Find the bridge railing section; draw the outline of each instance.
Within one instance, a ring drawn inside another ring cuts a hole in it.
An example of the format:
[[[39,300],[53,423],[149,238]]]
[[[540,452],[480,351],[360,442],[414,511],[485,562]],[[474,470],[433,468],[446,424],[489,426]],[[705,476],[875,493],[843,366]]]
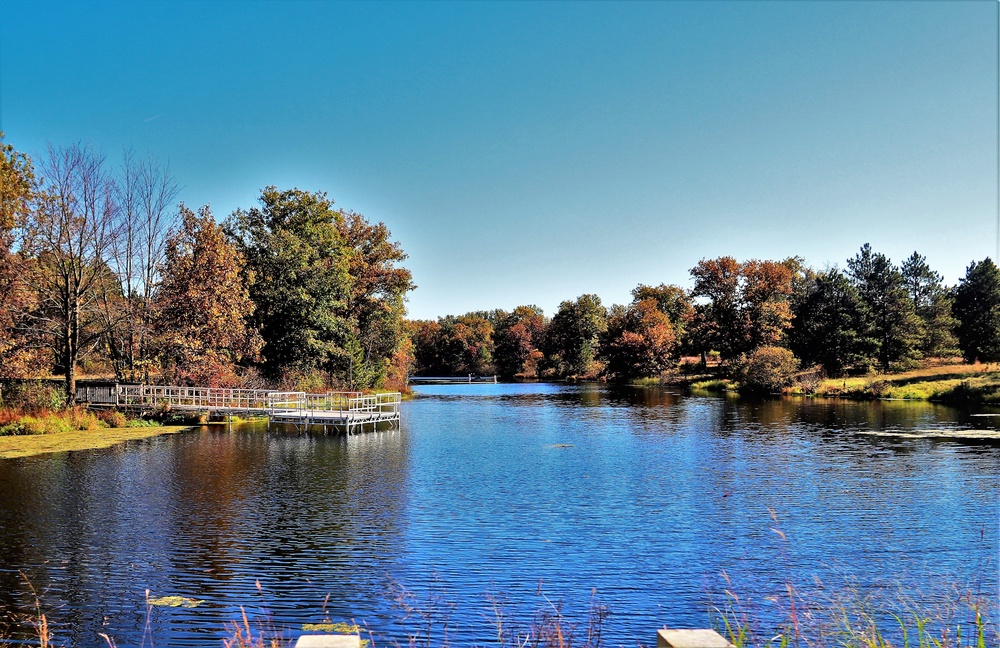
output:
[[[350,400],[350,410],[355,412],[372,413],[398,413],[401,400],[401,394],[397,392],[387,393],[368,395],[359,395]]]
[[[368,395],[353,391],[310,394],[304,392],[154,385],[119,384],[112,386],[96,386],[88,385],[77,387],[77,398],[79,402],[123,407],[197,409],[210,410],[286,412],[337,412],[398,413],[402,395],[398,392]]]
[[[129,407],[164,407],[242,410],[262,410],[268,407],[271,390],[263,390],[151,385],[117,385],[117,405]]]

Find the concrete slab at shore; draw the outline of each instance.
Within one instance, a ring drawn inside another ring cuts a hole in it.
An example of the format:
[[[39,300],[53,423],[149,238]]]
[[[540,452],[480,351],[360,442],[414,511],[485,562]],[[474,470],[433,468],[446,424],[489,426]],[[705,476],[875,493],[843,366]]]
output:
[[[732,644],[714,630],[708,629],[659,629],[656,648],[736,648]]]

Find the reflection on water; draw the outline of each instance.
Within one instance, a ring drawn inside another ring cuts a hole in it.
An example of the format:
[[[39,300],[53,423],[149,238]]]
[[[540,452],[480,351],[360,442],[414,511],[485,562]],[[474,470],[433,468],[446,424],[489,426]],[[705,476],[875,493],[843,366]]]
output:
[[[612,644],[648,642],[658,626],[705,624],[707,595],[719,589],[723,569],[740,589],[763,595],[779,591],[784,583],[838,582],[848,575],[867,588],[893,581],[925,589],[928,583],[973,583],[996,570],[1000,446],[982,442],[864,436],[865,431],[994,428],[1000,420],[924,403],[828,401],[809,399],[759,401],[682,395],[669,389],[544,384],[504,385],[420,386],[417,398],[404,404],[402,429],[342,438],[246,429],[229,432],[216,428],[136,442],[110,449],[0,461],[0,612],[12,614],[29,610],[22,571],[40,592],[61,640],[73,645],[95,645],[102,631],[124,646],[140,644],[145,631],[160,646],[218,645],[224,621],[236,618],[241,607],[294,630],[325,615],[337,620],[356,620],[405,643],[391,591],[400,582],[420,597],[437,587],[459,605],[450,619],[456,642],[489,642],[492,628],[483,617],[486,593],[503,593],[515,609],[533,609],[540,580],[551,598],[563,598],[570,613],[585,614],[592,587],[612,609]],[[146,590],[153,596],[181,595],[206,601],[195,609],[152,608],[147,631]]]

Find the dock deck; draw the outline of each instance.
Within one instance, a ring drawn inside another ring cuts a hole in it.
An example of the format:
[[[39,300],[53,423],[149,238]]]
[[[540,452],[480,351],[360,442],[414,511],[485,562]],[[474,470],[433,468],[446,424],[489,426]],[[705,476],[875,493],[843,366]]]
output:
[[[363,431],[369,424],[373,430],[380,424],[399,425],[401,394],[397,392],[368,395],[357,392],[330,392],[322,394],[259,390],[152,385],[115,384],[102,386],[78,385],[76,397],[77,402],[96,407],[111,407],[136,411],[170,411],[195,412],[229,416],[236,414],[267,416],[269,423],[293,425],[299,428],[321,427],[324,432],[332,430],[350,433]]]

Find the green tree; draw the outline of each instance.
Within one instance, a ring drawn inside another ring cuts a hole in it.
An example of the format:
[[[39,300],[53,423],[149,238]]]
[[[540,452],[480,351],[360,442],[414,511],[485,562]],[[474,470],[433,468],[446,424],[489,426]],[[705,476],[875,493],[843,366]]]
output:
[[[873,252],[870,245],[866,243],[854,258],[848,260],[848,273],[857,289],[864,307],[863,316],[863,336],[871,341],[870,355],[884,371],[890,369],[891,365],[902,360],[919,357],[918,345],[922,334],[920,321],[916,314],[902,274],[885,255]]]
[[[295,189],[281,191],[270,185],[261,192],[260,206],[245,211],[238,208],[226,221],[225,229],[246,261],[244,274],[256,278],[250,286],[250,296],[256,308],[249,322],[263,337],[263,369],[266,376],[275,379],[289,372],[321,372],[332,378],[347,382],[351,377],[334,374],[355,359],[360,349],[351,346],[352,334],[350,323],[342,315],[351,297],[350,256],[341,233],[343,218],[323,192],[311,193]]]
[[[677,363],[677,340],[674,328],[668,316],[660,310],[656,298],[647,298],[626,306],[614,305],[607,319],[607,327],[600,337],[601,358],[605,361],[606,372],[610,377],[621,380],[657,376]]]
[[[583,376],[596,375],[599,368],[595,363],[598,353],[599,336],[607,327],[607,313],[598,296],[593,294],[585,294],[572,301],[563,301],[547,328],[544,345],[546,361],[560,376]]]
[[[207,386],[234,386],[240,383],[238,364],[256,360],[261,346],[260,336],[246,323],[255,310],[247,286],[254,277],[244,271],[244,258],[229,242],[207,206],[200,209],[197,215],[182,204],[180,208],[180,227],[170,235],[166,242],[162,280],[156,293],[155,324],[159,334],[159,349],[164,375],[173,383]]]
[[[857,291],[848,278],[836,268],[816,276],[811,286],[796,307],[792,327],[789,333],[789,345],[793,352],[807,364],[820,363],[828,374],[838,377],[848,367],[861,361],[872,344],[863,338],[863,305]]]
[[[987,258],[983,261],[971,263],[955,291],[954,314],[959,323],[957,329],[958,343],[966,362],[991,362],[1000,361],[1000,271],[991,259]]]
[[[932,357],[953,354],[958,343],[953,332],[957,322],[951,315],[952,307],[952,296],[943,283],[943,277],[929,267],[924,256],[914,252],[900,267],[906,289],[914,305],[915,312],[921,321],[921,336],[918,347],[924,357]]]
[[[285,374],[322,374],[324,382],[354,389],[381,385],[404,338],[405,294],[413,288],[410,272],[397,264],[407,258],[398,243],[391,241],[388,228],[382,223],[372,225],[360,214],[336,210],[324,192],[309,193],[298,189],[282,190],[270,186],[262,190],[259,207],[234,212],[224,226],[247,261],[247,270],[257,277],[250,294],[257,307],[253,322],[265,341],[263,370],[270,378],[280,378]]]

